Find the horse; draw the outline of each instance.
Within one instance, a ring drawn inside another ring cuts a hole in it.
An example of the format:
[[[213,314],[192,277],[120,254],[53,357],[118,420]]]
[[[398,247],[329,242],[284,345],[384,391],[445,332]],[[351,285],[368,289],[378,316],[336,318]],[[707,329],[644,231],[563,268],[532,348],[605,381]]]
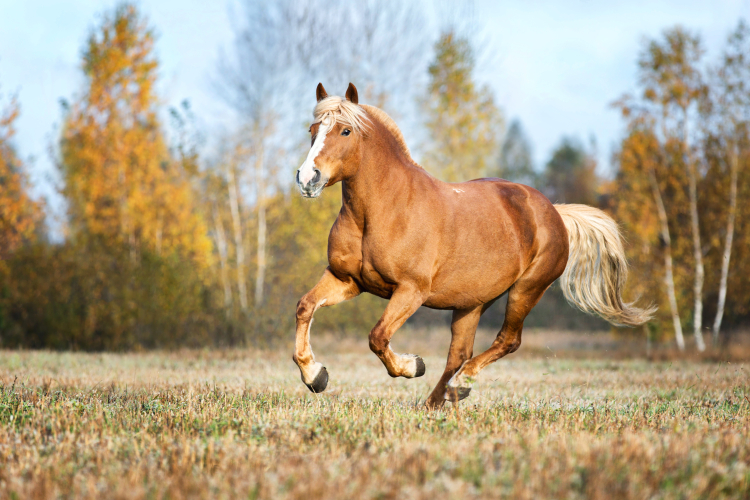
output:
[[[326,368],[314,356],[310,342],[310,326],[318,308],[333,306],[366,292],[389,300],[383,315],[369,334],[369,345],[392,377],[420,378],[427,369],[420,355],[395,353],[390,346],[394,334],[420,306],[452,311],[451,340],[445,370],[424,405],[437,410],[448,400],[455,404],[468,396],[480,372],[488,365],[520,348],[524,320],[551,284],[559,278],[566,300],[587,313],[596,314],[615,325],[636,326],[649,320],[656,308],[639,308],[623,301],[622,293],[627,273],[627,263],[617,223],[601,210],[586,205],[554,204],[534,188],[501,179],[487,178],[449,184],[434,177],[413,160],[398,125],[382,109],[359,103],[356,87],[350,83],[344,97],[329,96],[321,83],[317,87],[309,153],[296,174],[296,184],[302,197],[317,198],[324,188],[341,182],[342,206],[328,238],[328,265],[318,283],[298,302],[296,309],[296,337],[293,359],[299,368],[303,383],[314,393],[325,391],[329,378]],[[508,296],[504,322],[492,345],[483,353],[473,356],[475,334],[481,315],[506,292]]]

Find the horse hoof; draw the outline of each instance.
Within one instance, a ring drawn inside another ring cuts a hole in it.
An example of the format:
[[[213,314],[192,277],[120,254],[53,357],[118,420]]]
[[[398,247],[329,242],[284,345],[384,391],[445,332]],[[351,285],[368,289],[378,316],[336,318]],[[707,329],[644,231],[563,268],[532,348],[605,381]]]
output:
[[[322,392],[326,389],[328,381],[328,374],[326,368],[322,367],[320,371],[313,381],[313,382],[309,384],[305,384],[312,392],[317,394]]]
[[[423,359],[419,356],[414,354],[405,354],[400,356],[408,362],[404,365],[402,365],[402,370],[399,372],[388,373],[393,377],[401,376],[407,378],[414,378],[424,376],[426,369]]]
[[[425,363],[421,357],[417,356],[416,359],[416,371],[414,377],[420,377],[424,375],[426,371]]]
[[[452,387],[448,386],[446,390],[444,397],[444,399],[449,401],[455,403],[468,397],[471,391],[471,387]]]

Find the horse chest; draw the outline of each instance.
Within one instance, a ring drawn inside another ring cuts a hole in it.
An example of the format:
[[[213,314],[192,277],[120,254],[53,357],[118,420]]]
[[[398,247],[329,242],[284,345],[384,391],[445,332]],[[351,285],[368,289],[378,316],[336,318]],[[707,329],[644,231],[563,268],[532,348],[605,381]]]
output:
[[[361,245],[359,245],[359,252],[352,251],[351,245],[346,248],[335,247],[329,249],[329,265],[333,273],[338,276],[349,276],[353,278],[363,290],[385,298],[389,298],[395,287],[385,276],[387,273],[383,266],[378,266],[374,260],[363,255],[361,251]]]

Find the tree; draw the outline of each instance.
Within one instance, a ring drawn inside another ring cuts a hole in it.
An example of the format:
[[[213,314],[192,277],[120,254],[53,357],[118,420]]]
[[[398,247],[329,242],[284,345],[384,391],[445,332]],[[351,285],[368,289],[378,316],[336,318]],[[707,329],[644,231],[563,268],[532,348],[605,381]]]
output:
[[[505,179],[535,187],[537,186],[539,181],[538,176],[534,169],[532,157],[532,152],[530,143],[519,120],[515,118],[511,123],[502,144],[499,166],[499,176]]]
[[[625,226],[626,234],[632,235],[630,260],[634,261],[643,277],[639,280],[631,280],[630,286],[636,288],[635,295],[652,295],[652,290],[656,289],[651,280],[656,275],[653,263],[655,255],[662,252],[664,265],[664,281],[677,347],[683,351],[685,347],[674,277],[673,246],[668,215],[663,196],[664,189],[657,176],[658,167],[666,163],[657,137],[653,130],[653,121],[647,116],[629,116],[630,109],[624,106],[623,111],[630,119],[628,135],[623,141],[617,156],[619,169],[616,181],[616,210],[618,218]],[[643,207],[650,207],[652,202],[654,209]]]
[[[750,136],[750,27],[741,20],[737,27],[729,36],[727,46],[722,58],[722,63],[715,75],[714,92],[709,103],[711,109],[718,117],[719,135],[723,140],[729,174],[729,190],[725,236],[721,262],[721,274],[716,313],[712,329],[713,344],[717,345],[726,302],[730,260],[735,230],[735,221],[737,209],[738,179],[743,150],[748,151]]]
[[[216,84],[219,94],[236,113],[239,122],[236,130],[222,140],[224,151],[233,151],[213,163],[227,190],[216,198],[219,213],[228,203],[233,239],[228,246],[228,257],[234,254],[241,307],[245,302],[244,282],[254,273],[254,308],[251,312],[256,334],[261,327],[278,323],[278,315],[271,305],[288,300],[287,292],[276,288],[280,272],[290,273],[288,263],[284,269],[273,268],[290,256],[273,254],[270,249],[277,244],[277,233],[289,236],[312,223],[320,209],[329,217],[328,226],[321,229],[326,235],[335,218],[335,211],[330,213],[319,202],[289,219],[274,216],[287,210],[294,177],[290,166],[296,164],[310,139],[306,134],[314,101],[313,90],[320,80],[330,89],[344,89],[351,80],[359,87],[361,101],[385,108],[399,116],[409,113],[407,103],[413,102],[412,92],[419,77],[424,49],[423,15],[418,6],[393,0],[353,2],[333,0],[323,9],[307,0],[283,0],[276,2],[244,0],[232,52],[219,61],[219,78]],[[295,260],[312,265],[304,251],[293,256]]]
[[[41,204],[31,199],[28,193],[28,181],[23,163],[18,156],[12,143],[15,132],[15,122],[19,115],[19,106],[14,98],[5,110],[0,110],[0,266],[14,252],[24,244],[34,239],[43,222],[43,209]]]
[[[554,150],[551,158],[547,163],[544,174],[544,185],[543,190],[548,198],[557,203],[578,203],[596,206],[598,202],[598,188],[599,180],[595,172],[596,162],[593,155],[589,154],[578,141],[568,138],[563,138],[561,144]]]
[[[645,47],[639,58],[640,83],[643,89],[642,100],[655,108],[653,115],[659,122],[664,142],[675,139],[679,146],[680,162],[687,173],[690,221],[692,235],[694,266],[693,294],[694,298],[693,333],[698,351],[706,350],[701,331],[702,326],[704,271],[698,204],[698,177],[697,162],[693,155],[693,144],[690,127],[694,115],[706,89],[702,74],[698,66],[704,53],[699,36],[691,34],[679,26],[665,32],[662,40],[651,40]]]
[[[500,147],[498,138],[502,135],[503,117],[495,103],[490,89],[486,86],[479,87],[474,81],[473,72],[475,62],[469,40],[446,30],[434,45],[434,59],[428,70],[430,79],[427,90],[427,95],[422,104],[426,118],[425,123],[429,139],[423,159],[427,169],[443,180],[450,182],[458,182],[486,176],[497,165]]]
[[[189,165],[171,158],[163,136],[157,113],[158,97],[154,94],[158,64],[153,55],[153,34],[133,5],[123,4],[116,8],[113,16],[105,15],[101,29],[90,34],[84,56],[83,70],[86,78],[84,94],[70,107],[65,119],[60,146],[60,166],[64,182],[63,193],[68,200],[72,237],[85,239],[96,238],[104,242],[125,244],[134,260],[143,248],[161,254],[177,251],[205,263],[210,246],[203,220],[193,210],[192,177],[197,173],[184,168]]]
[[[90,348],[113,348],[169,341],[168,335],[181,336],[186,322],[196,324],[207,311],[206,271],[212,262],[211,241],[195,196],[198,162],[195,152],[179,148],[175,155],[170,154],[159,118],[159,99],[155,92],[158,64],[153,54],[155,36],[133,5],[122,4],[103,16],[100,26],[92,31],[86,43],[83,58],[84,87],[82,93],[67,107],[59,147],[59,166],[64,184],[62,191],[67,200],[70,231],[68,244],[75,249],[67,255],[72,258],[73,280],[86,276],[76,287],[81,287],[83,332],[79,338],[81,345]]]

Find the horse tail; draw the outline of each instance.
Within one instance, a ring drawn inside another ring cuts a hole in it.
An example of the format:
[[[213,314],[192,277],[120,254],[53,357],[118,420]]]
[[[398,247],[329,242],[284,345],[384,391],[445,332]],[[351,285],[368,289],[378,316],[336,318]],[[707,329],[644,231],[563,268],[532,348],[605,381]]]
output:
[[[581,204],[559,204],[554,206],[561,216],[568,233],[569,243],[569,256],[566,268],[560,279],[563,292],[567,301],[586,313],[599,315],[612,324],[619,326],[635,326],[643,324],[651,318],[656,310],[653,306],[643,309],[634,307],[633,303],[625,303],[622,298],[622,290],[626,282],[628,267],[620,232],[615,221],[601,210]]]

